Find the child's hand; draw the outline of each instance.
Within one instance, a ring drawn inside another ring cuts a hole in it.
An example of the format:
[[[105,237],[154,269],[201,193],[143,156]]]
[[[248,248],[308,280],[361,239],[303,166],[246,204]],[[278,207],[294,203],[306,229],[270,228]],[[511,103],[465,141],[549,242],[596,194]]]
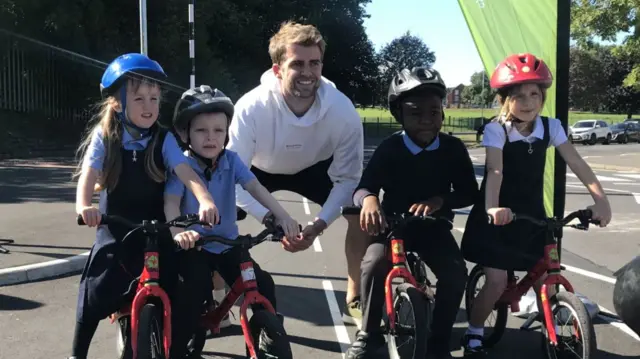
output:
[[[287,239],[294,239],[298,237],[300,233],[300,227],[299,223],[289,216],[285,217],[287,218],[276,219],[276,225],[280,226],[283,230]]]
[[[592,212],[592,219],[600,222],[600,227],[606,227],[610,223],[612,216],[611,208],[608,200],[597,201],[594,205],[588,207]]]
[[[188,230],[180,233],[174,236],[174,241],[179,244],[182,249],[187,250],[195,247],[195,242],[200,238],[200,234],[192,230]]]
[[[377,197],[373,196],[369,196],[364,199],[360,215],[360,224],[362,230],[370,235],[377,235],[386,229],[387,225],[384,214],[379,205]]]
[[[201,203],[199,209],[200,221],[209,223],[213,226],[214,225],[219,224],[219,215],[218,210],[216,206],[213,202],[206,201]]]
[[[443,203],[443,198],[437,196],[424,201],[414,204],[410,207],[409,212],[417,216],[422,215],[426,216],[431,214],[437,211],[442,207]]]
[[[487,210],[487,214],[493,218],[493,224],[499,226],[509,224],[513,219],[513,214],[510,208],[503,208],[500,207],[496,208],[491,208]]]
[[[92,206],[88,206],[88,207],[81,208],[83,209],[77,214],[80,214],[85,224],[90,227],[95,227],[99,225],[101,221],[101,215],[100,211],[96,208]]]

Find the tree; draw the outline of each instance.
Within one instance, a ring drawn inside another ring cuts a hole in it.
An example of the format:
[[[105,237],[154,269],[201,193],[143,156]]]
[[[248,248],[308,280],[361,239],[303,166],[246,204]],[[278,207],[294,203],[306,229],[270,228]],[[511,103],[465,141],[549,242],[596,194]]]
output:
[[[378,56],[378,60],[380,68],[379,95],[380,93],[381,103],[386,103],[386,94],[389,84],[395,74],[406,68],[410,69],[419,66],[425,66],[430,67],[436,61],[435,53],[431,51],[421,38],[411,35],[408,30],[404,35],[395,39],[383,47]]]
[[[570,51],[570,64],[569,98],[570,106],[581,110],[597,112],[603,110],[607,105],[607,93],[602,90],[610,86],[609,75],[605,73],[606,69],[603,66],[606,56],[611,54],[610,50],[602,47],[598,47],[588,50],[576,47],[572,47]]]
[[[629,87],[624,85],[624,81],[633,67],[639,61],[634,58],[625,58],[615,54],[617,46],[604,46],[595,44],[589,49],[583,49],[575,47],[571,49],[570,84],[570,105],[583,110],[596,112],[601,111],[629,114],[629,116],[637,111],[640,105],[640,93]]]
[[[489,78],[485,71],[473,73],[470,80],[471,84],[465,87],[462,93],[462,101],[469,104],[481,105],[485,107],[489,106],[493,101],[497,93],[490,88]]]
[[[589,48],[593,46],[595,36],[607,41],[614,41],[619,32],[628,32],[633,31],[624,41],[621,47],[615,49],[614,54],[621,58],[640,58],[640,1],[636,0],[572,0],[572,22],[571,26],[572,36],[581,48]],[[625,78],[624,84],[640,92],[640,63],[634,65]]]

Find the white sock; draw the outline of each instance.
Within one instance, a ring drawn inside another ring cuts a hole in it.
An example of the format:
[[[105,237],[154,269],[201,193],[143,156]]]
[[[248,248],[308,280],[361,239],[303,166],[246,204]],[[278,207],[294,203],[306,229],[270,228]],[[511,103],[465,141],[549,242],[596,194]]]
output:
[[[473,335],[483,336],[484,334],[484,327],[480,328],[473,327],[472,325],[469,325],[466,334]],[[482,344],[481,340],[475,339],[471,339],[468,344],[470,348],[480,347]]]
[[[223,289],[219,289],[221,290],[214,290],[213,294],[214,300],[218,302],[218,303],[222,302],[226,294],[226,291]]]

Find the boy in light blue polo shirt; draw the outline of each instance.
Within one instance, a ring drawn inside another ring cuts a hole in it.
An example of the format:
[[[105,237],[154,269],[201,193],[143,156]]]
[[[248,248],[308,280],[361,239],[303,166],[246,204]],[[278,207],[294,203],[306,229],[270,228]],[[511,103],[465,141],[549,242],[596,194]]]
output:
[[[176,106],[173,121],[174,129],[188,146],[187,161],[208,186],[209,192],[214,199],[221,221],[213,227],[194,226],[193,230],[172,229],[173,238],[184,249],[192,248],[200,235],[216,235],[231,239],[238,237],[235,185],[239,184],[275,216],[277,225],[282,227],[287,237],[282,241],[284,249],[291,249],[293,243],[301,240],[299,225],[256,178],[235,152],[224,149],[228,141],[228,127],[233,116],[234,106],[231,100],[220,91],[204,85],[185,92]],[[186,348],[187,343],[195,331],[198,319],[202,311],[202,303],[211,296],[212,289],[211,272],[216,270],[230,287],[240,275],[240,251],[233,250],[220,254],[229,247],[218,243],[208,243],[201,251],[193,250],[180,253],[180,272],[184,281],[184,288],[181,292],[177,309],[183,312],[180,316],[184,330],[183,334],[173,340],[177,348]],[[165,190],[165,213],[168,218],[174,218],[182,214],[197,213],[200,203],[173,173],[169,177]],[[271,276],[252,260],[260,293],[276,308],[275,285]]]

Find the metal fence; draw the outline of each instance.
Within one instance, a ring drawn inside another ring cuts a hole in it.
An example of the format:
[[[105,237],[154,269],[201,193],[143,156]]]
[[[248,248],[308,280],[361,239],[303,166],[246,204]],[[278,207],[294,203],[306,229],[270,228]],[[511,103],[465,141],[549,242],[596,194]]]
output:
[[[89,105],[99,99],[96,95],[96,79],[100,78],[101,70],[76,58],[72,58],[50,47],[42,46],[36,42],[0,30],[0,110],[4,110],[54,120],[64,119],[64,121],[73,123],[85,120],[90,117]]]
[[[364,136],[366,141],[375,141],[388,136],[395,132],[401,130],[401,125],[395,121],[392,117],[363,117],[362,120],[363,124]],[[443,124],[442,131],[445,132],[454,134],[476,134],[477,130],[483,123],[484,120],[489,120],[484,118],[455,118],[448,115]]]

